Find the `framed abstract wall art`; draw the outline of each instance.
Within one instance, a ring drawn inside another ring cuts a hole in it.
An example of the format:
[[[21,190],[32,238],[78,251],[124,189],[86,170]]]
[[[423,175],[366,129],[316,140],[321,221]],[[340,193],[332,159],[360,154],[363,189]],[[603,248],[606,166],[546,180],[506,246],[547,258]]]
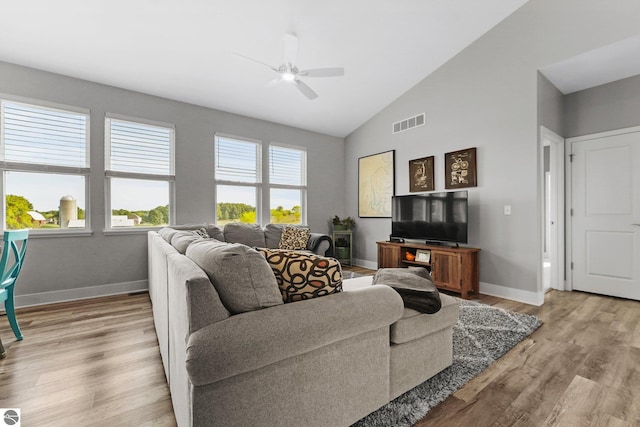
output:
[[[409,174],[410,192],[425,192],[434,190],[434,156],[411,160],[409,162]]]
[[[363,157],[358,159],[358,213],[359,217],[373,217],[390,218],[392,197],[395,191],[395,172],[394,168],[395,156],[395,149],[385,152]]]
[[[477,186],[476,151],[476,147],[465,149],[445,154],[445,189],[453,189]]]

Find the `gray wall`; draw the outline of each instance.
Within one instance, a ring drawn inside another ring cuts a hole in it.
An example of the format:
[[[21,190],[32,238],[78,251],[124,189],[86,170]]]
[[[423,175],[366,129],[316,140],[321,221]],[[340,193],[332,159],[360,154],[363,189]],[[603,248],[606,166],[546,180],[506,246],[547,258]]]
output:
[[[174,101],[0,62],[0,93],[77,106],[90,109],[91,163],[90,189],[91,225],[94,234],[89,237],[39,237],[30,239],[27,259],[16,291],[19,305],[76,298],[129,290],[146,286],[147,273],[146,234],[104,235],[104,118],[106,112],[171,123],[176,125],[176,223],[214,222],[213,139],[216,132],[307,147],[308,157],[308,223],[313,231],[328,232],[328,220],[335,214],[342,215],[344,210],[344,162],[343,157],[344,143],[342,139]]]
[[[537,292],[541,260],[540,249],[541,229],[539,184],[538,177],[542,160],[538,148],[538,70],[547,65],[637,34],[640,27],[640,2],[618,0],[604,4],[601,0],[531,0],[521,8],[347,137],[346,144],[347,214],[357,215],[357,161],[358,157],[396,148],[396,194],[408,194],[408,160],[435,154],[436,190],[443,190],[443,153],[459,149],[478,147],[478,187],[470,189],[470,246],[480,247],[480,280],[501,289],[501,294]],[[390,219],[359,219],[356,236],[355,256],[361,262],[376,263],[376,240],[387,240],[390,230]],[[392,122],[426,111],[427,125],[394,135],[390,131]],[[502,207],[507,204],[512,205],[512,216],[504,216]]]
[[[564,112],[565,124],[564,137],[573,137],[640,125],[640,76],[636,76],[566,95],[564,99]]]
[[[565,118],[564,113],[564,95],[544,76],[538,72],[538,94],[537,101],[538,109],[537,113],[538,119],[538,125],[544,126],[548,129],[559,135],[564,135]]]

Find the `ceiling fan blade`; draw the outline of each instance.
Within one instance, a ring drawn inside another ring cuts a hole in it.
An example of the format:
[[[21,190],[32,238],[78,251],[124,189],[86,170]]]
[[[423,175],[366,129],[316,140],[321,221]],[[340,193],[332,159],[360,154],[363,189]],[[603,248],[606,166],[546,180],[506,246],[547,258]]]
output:
[[[309,77],[336,77],[344,75],[344,67],[331,67],[329,68],[321,68],[305,70],[301,70],[298,75]]]
[[[271,81],[266,84],[265,85],[266,88],[271,88],[276,86],[281,82],[284,80],[281,78],[277,78]]]
[[[296,36],[292,34],[284,34],[285,54],[285,64],[292,67],[295,66],[297,57],[298,49],[298,40]]]
[[[307,85],[303,82],[297,79],[296,79],[291,82],[309,99],[312,100],[318,97],[318,95]]]
[[[240,57],[244,58],[262,65],[267,67],[276,72],[278,72],[278,69],[270,65],[256,59],[237,53],[234,52],[233,54]]]

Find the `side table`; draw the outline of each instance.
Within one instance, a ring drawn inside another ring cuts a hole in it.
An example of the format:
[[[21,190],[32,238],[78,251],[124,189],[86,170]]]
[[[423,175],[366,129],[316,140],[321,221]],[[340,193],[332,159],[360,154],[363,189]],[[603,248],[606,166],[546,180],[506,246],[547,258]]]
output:
[[[334,247],[334,257],[342,264],[346,264],[352,267],[352,253],[353,245],[352,234],[352,230],[335,230],[332,232],[332,236]]]

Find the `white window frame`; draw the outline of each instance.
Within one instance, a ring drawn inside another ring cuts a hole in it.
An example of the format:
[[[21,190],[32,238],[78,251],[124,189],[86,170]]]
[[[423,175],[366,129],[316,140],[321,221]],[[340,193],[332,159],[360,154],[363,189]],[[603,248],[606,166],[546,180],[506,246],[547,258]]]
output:
[[[214,202],[214,216],[216,224],[218,221],[217,215],[218,193],[218,185],[244,187],[250,187],[255,188],[256,196],[256,224],[262,224],[263,188],[263,170],[262,166],[263,158],[262,141],[254,139],[219,133],[214,134],[214,183],[215,187]],[[257,149],[256,158],[256,183],[218,179],[215,173],[217,159],[215,157],[217,150],[218,141],[220,138],[225,139],[238,140],[236,141],[256,144]]]
[[[274,142],[270,142],[269,147],[267,161],[270,162],[270,147],[276,147],[299,151],[302,153],[302,168],[301,185],[292,185],[271,183],[269,176],[268,192],[272,189],[281,189],[300,190],[301,195],[300,206],[301,210],[300,225],[307,225],[307,191],[308,187],[307,182],[307,168],[308,164],[307,159],[307,150],[303,147],[280,143]],[[269,221],[270,219],[270,213],[271,209],[269,205]]]
[[[0,101],[2,105],[0,109],[0,187],[2,191],[2,203],[0,203],[0,231],[4,232],[6,228],[6,187],[5,172],[26,172],[48,174],[59,174],[80,176],[84,177],[85,195],[85,229],[30,229],[29,233],[30,237],[54,236],[59,237],[86,236],[92,235],[91,227],[90,192],[90,113],[89,109],[50,102],[0,93]],[[5,102],[16,104],[22,104],[27,106],[66,113],[74,113],[84,115],[86,119],[85,140],[85,167],[45,165],[33,163],[11,162],[5,161],[5,147],[4,139],[5,125],[4,106]]]
[[[103,231],[104,235],[115,234],[138,234],[145,233],[150,230],[159,229],[163,226],[137,227],[112,227],[111,220],[112,213],[111,198],[111,178],[118,178],[167,182],[169,189],[169,217],[170,225],[175,224],[175,125],[162,122],[110,113],[106,113],[104,122],[105,138],[104,142],[105,152],[104,158],[105,166],[105,227]],[[118,171],[110,170],[111,156],[111,129],[110,120],[122,121],[171,129],[170,152],[170,172],[168,175]]]

